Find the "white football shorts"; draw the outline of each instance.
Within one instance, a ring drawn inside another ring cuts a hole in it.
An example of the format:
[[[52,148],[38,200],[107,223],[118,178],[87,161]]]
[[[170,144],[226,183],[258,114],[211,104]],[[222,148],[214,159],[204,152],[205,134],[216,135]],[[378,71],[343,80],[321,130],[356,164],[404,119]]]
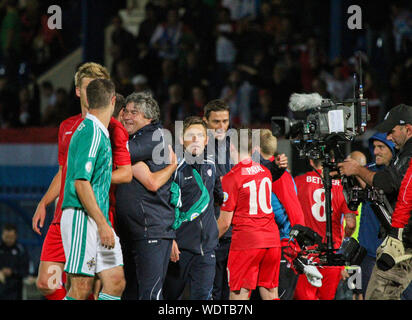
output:
[[[119,266],[123,266],[123,261],[122,252],[119,240],[114,230],[115,246],[111,250],[102,246],[96,223],[95,221],[82,210],[73,208],[67,208],[63,210],[61,221],[61,234],[66,260],[64,271],[70,274],[79,274],[89,276],[93,276],[99,272]]]

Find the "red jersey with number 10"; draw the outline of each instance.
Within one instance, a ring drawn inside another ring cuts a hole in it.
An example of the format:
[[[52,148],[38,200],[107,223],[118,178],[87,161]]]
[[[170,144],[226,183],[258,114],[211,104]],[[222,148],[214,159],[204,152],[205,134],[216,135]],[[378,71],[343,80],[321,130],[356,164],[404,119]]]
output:
[[[300,203],[304,213],[304,217],[305,225],[315,231],[326,241],[326,225],[325,202],[325,191],[321,177],[314,171],[312,171],[294,178]],[[332,217],[332,239],[334,244],[334,248],[339,248],[343,239],[343,225],[342,220],[344,214],[351,213],[357,215],[357,211],[351,211],[347,206],[343,193],[343,188],[340,181],[333,179],[332,182]]]
[[[224,201],[220,209],[229,212],[234,211],[232,221],[232,233],[231,250],[243,250],[255,248],[261,248],[280,247],[280,242],[279,231],[275,222],[271,201],[272,176],[269,170],[263,166],[250,160],[246,160],[233,167],[231,171],[224,176],[222,180],[222,187],[224,194]]]

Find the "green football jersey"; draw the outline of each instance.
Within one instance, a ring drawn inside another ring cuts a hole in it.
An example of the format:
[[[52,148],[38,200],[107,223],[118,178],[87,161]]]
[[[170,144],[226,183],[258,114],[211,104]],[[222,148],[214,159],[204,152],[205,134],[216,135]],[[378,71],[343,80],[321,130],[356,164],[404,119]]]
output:
[[[67,171],[64,189],[64,197],[62,205],[62,209],[71,207],[85,210],[78,197],[75,188],[75,180],[88,180],[93,189],[97,203],[110,225],[108,214],[109,206],[109,191],[111,183],[112,169],[112,153],[108,130],[104,126],[94,115],[87,114],[85,120],[79,125],[70,142],[67,161]]]

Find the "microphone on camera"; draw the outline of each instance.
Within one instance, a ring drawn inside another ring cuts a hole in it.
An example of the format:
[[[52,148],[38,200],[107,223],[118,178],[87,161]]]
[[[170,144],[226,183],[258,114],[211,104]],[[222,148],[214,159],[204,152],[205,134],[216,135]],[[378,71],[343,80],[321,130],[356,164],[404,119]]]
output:
[[[304,94],[293,93],[290,97],[289,103],[288,105],[290,110],[294,112],[305,111],[317,108],[318,107],[322,105],[323,99],[318,93]]]

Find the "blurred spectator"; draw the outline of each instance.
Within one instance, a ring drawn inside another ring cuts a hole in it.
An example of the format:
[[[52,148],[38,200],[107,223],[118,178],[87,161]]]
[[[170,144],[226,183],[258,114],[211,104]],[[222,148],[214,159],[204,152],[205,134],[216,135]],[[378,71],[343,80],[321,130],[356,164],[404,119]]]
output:
[[[271,117],[275,115],[275,111],[272,98],[270,91],[265,89],[261,89],[258,93],[258,103],[257,108],[253,108],[252,112],[253,122],[257,125],[265,124],[266,123],[270,122]]]
[[[113,31],[111,35],[111,40],[113,45],[117,46],[120,51],[122,59],[134,57],[136,53],[134,36],[123,27],[123,23],[122,19],[118,14],[112,18],[112,23],[114,27]]]
[[[330,94],[327,91],[327,86],[324,80],[319,77],[317,77],[312,80],[311,88],[312,86],[312,92],[318,93],[322,98],[326,99],[330,98]]]
[[[160,76],[161,69],[160,65],[161,61],[157,56],[155,52],[149,48],[149,45],[143,41],[138,41],[137,46],[137,55],[132,59],[134,74],[142,74],[148,78],[148,83],[152,88],[157,86],[157,82]]]
[[[321,77],[326,81],[327,85],[327,91],[331,94],[332,98],[341,101],[351,97],[353,90],[353,82],[351,77],[345,77],[343,73],[343,66],[340,64],[336,64],[333,68],[333,75],[332,75],[325,71],[321,72]]]
[[[148,2],[145,7],[145,17],[144,19],[139,26],[137,40],[140,42],[149,43],[152,36],[157,26],[158,22],[157,16],[156,13],[156,7],[150,2]]]
[[[276,33],[276,31],[280,26],[280,20],[271,3],[269,2],[262,2],[260,7],[260,11],[258,16],[256,20],[256,23],[260,26],[260,30],[265,33],[268,37],[274,37]]]
[[[370,119],[368,122],[367,128],[371,129],[375,127],[383,118],[385,114],[385,109],[381,100],[378,94],[378,91],[375,85],[374,81],[370,72],[366,72],[364,76],[363,84],[364,90],[364,97],[369,99],[368,104],[368,111],[370,115]]]
[[[54,92],[54,88],[51,82],[49,81],[44,81],[41,85],[41,99],[45,101],[46,108],[50,106],[54,106],[56,102],[56,93]]]
[[[132,82],[134,90],[132,91],[134,92],[151,91],[150,87],[149,87],[147,78],[143,75],[142,74],[138,74],[132,78]]]
[[[238,69],[247,73],[249,81],[254,85],[261,88],[267,87],[270,81],[271,77],[271,71],[273,68],[273,64],[265,53],[263,49],[256,49],[253,56],[253,60],[251,65],[243,64],[239,64],[237,67]]]
[[[393,19],[393,34],[395,42],[395,49],[398,53],[402,51],[407,54],[409,48],[409,53],[411,53],[412,45],[412,12],[402,5],[398,3],[396,3],[391,6],[391,10]]]
[[[230,17],[230,13],[229,9],[225,8],[221,8],[218,13],[218,19],[216,27],[216,32],[217,36],[216,41],[216,61],[217,65],[216,76],[216,81],[219,82],[218,89],[222,83],[223,85],[222,79],[226,79],[230,71],[234,68],[234,64],[236,60],[237,49],[236,49],[234,40],[235,34],[235,24],[231,21]]]
[[[175,83],[170,85],[168,91],[169,95],[168,99],[163,106],[163,111],[160,113],[164,115],[164,123],[165,127],[174,127],[174,122],[177,120],[182,120],[188,115],[190,115],[188,103],[184,99],[183,89],[180,83]]]
[[[191,87],[194,85],[207,84],[207,72],[205,69],[205,65],[200,61],[197,52],[194,50],[192,50],[187,53],[186,57],[185,62],[179,70],[179,78],[183,85],[185,93],[189,95],[191,92]]]
[[[41,70],[47,67],[61,57],[62,53],[65,52],[65,48],[64,41],[61,34],[59,29],[49,29],[48,24],[48,20],[49,18],[47,14],[43,14],[40,19],[40,24],[41,26],[38,32],[33,41],[33,46],[35,62],[35,71],[37,74]]]
[[[289,71],[285,63],[279,61],[273,68],[272,78],[269,87],[272,97],[273,105],[272,109],[273,115],[280,116],[286,116],[288,112],[288,105],[289,99],[291,94],[297,91],[293,89],[295,89],[288,80],[288,75]]]
[[[206,93],[205,88],[199,85],[196,85],[192,87],[191,98],[192,96],[192,98],[190,110],[190,115],[195,116],[203,117],[204,110],[204,106],[206,105],[208,101]]]
[[[40,124],[40,108],[39,91],[38,87],[35,83],[32,94],[27,86],[21,88],[19,92],[19,106],[18,111],[17,126],[35,126]]]
[[[222,6],[228,8],[230,11],[230,16],[232,20],[239,20],[245,18],[253,19],[256,17],[259,10],[259,5],[260,1],[256,0],[222,0],[222,3],[221,1]]]
[[[1,58],[3,62],[6,67],[6,71],[9,77],[13,78],[17,76],[17,70],[21,52],[21,24],[17,6],[18,2],[17,0],[6,0],[1,4],[5,6],[6,11],[1,23],[0,36],[1,54]]]
[[[395,106],[399,104],[404,103],[403,98],[404,96],[403,91],[404,87],[403,80],[403,66],[400,62],[394,66],[394,67],[390,76],[390,104],[391,106]]]
[[[2,230],[2,237],[0,245],[0,300],[22,300],[23,278],[29,274],[29,259],[26,251],[22,245],[17,242],[18,238],[17,229],[14,225],[6,224]]]
[[[58,88],[56,91],[56,99],[54,104],[49,104],[45,110],[42,119],[42,124],[45,126],[50,126],[55,127],[59,126],[61,122],[70,116],[69,112],[68,101],[68,94],[64,88]]]
[[[40,15],[38,2],[35,0],[28,0],[24,9],[22,12],[21,18],[22,30],[21,34],[22,40],[22,47],[23,59],[27,61],[32,61],[33,57],[33,51],[32,44],[34,40],[37,33],[40,19]]]
[[[301,47],[300,56],[301,77],[302,87],[305,92],[311,92],[313,88],[312,89],[312,85],[314,78],[318,72],[320,67],[324,64],[325,57],[324,52],[319,49],[319,45],[317,39],[313,37],[311,37],[307,40],[306,44]]]
[[[215,23],[214,12],[205,4],[203,0],[190,0],[186,1],[184,14],[182,17],[182,22],[190,28],[197,38],[201,41],[210,41],[211,37],[210,30],[212,30]]]
[[[169,86],[174,83],[178,81],[177,71],[176,69],[176,65],[174,61],[169,59],[164,59],[161,64],[161,74],[157,82],[156,93],[157,100],[160,105],[164,104],[168,98],[169,90]]]
[[[17,116],[17,111],[18,101],[17,94],[11,89],[6,76],[0,76],[0,128],[6,128],[13,127],[15,124]]]
[[[166,58],[174,60],[178,58],[179,54],[179,46],[184,34],[190,32],[187,28],[179,19],[178,10],[174,8],[170,8],[167,13],[167,19],[165,23],[158,24],[152,36],[150,41],[150,45],[156,50],[160,58]]]
[[[116,64],[116,68],[113,75],[112,74],[112,79],[115,84],[116,88],[116,91],[124,96],[127,96],[132,93],[134,89],[131,80],[131,71],[132,73],[130,60],[126,59],[123,59]]]
[[[249,82],[242,79],[242,74],[237,70],[233,70],[230,74],[228,78],[228,83],[222,90],[220,98],[224,100],[230,107],[230,121],[234,126],[239,125],[249,125],[251,118],[251,109],[253,100],[253,86]]]

